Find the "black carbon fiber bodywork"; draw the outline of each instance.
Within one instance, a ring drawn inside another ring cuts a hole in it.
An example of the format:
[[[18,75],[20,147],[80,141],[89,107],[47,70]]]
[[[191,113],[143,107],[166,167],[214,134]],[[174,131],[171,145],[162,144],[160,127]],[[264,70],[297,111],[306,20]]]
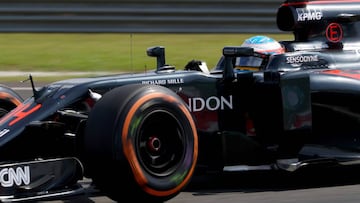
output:
[[[201,65],[199,61],[193,61],[186,66],[186,70],[165,65],[165,48],[160,46],[147,49],[148,56],[157,57],[157,64],[154,70],[143,73],[128,73],[88,78],[78,78],[54,82],[34,91],[34,96],[23,100],[13,91],[5,87],[0,87],[0,93],[5,93],[1,100],[12,101],[12,111],[4,115],[0,121],[0,181],[6,189],[2,198],[9,199],[14,198],[15,193],[21,197],[40,195],[39,189],[54,190],[64,195],[64,190],[56,190],[76,184],[76,180],[89,175],[86,166],[81,164],[83,160],[89,159],[84,151],[84,140],[87,122],[93,108],[102,97],[114,89],[135,84],[146,86],[162,86],[176,93],[191,115],[193,119],[198,139],[198,149],[193,149],[198,156],[197,167],[199,172],[209,171],[281,169],[289,171],[294,171],[305,166],[332,165],[330,166],[355,165],[360,164],[360,47],[358,30],[360,1],[295,1],[287,0],[278,9],[278,25],[281,30],[294,32],[294,41],[281,41],[286,50],[284,54],[268,55],[257,53],[252,49],[236,46],[225,46],[217,66],[207,71],[199,67],[190,67]],[[255,72],[234,69],[233,61],[237,57],[252,55],[264,59],[262,70]],[[53,173],[55,177],[50,183],[39,180],[48,175],[50,171],[34,167],[40,159],[42,165],[72,165],[71,171],[66,171],[67,176],[61,177],[60,173]],[[36,170],[38,187],[34,183],[29,190],[19,190],[30,184],[33,179],[27,171]],[[158,138],[150,136],[151,141],[150,154],[157,150]],[[131,99],[131,91],[124,100],[121,105],[127,105]],[[150,118],[152,114],[146,111],[147,102],[143,102],[144,111]],[[116,151],[114,157],[122,159]],[[109,154],[114,149],[107,147]],[[170,108],[169,112],[179,112]],[[114,146],[119,141],[114,138]],[[155,105],[153,109],[161,109]]]

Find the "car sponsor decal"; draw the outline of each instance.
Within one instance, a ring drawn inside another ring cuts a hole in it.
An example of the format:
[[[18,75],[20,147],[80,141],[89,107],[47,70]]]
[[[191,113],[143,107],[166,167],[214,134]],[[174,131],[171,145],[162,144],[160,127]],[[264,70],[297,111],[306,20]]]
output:
[[[286,63],[289,64],[299,64],[311,62],[318,62],[319,60],[318,55],[299,55],[295,56],[290,56],[286,57]]]
[[[27,104],[22,104],[20,105],[12,111],[4,116],[0,121],[0,124],[2,124],[7,121],[11,120],[13,120],[9,122],[9,126],[11,126],[37,110],[41,107],[41,104],[37,104],[37,105],[31,108],[29,108],[31,104],[29,103]]]
[[[173,78],[169,79],[165,79],[151,80],[147,80],[140,82],[143,84],[159,85],[176,84],[182,84],[184,83],[184,79],[182,78]]]
[[[30,170],[29,166],[23,166],[25,167],[7,168],[2,168],[0,171],[0,183],[2,187],[11,187],[15,185],[17,186],[24,185],[29,185],[30,183]]]
[[[233,99],[231,94],[228,99],[223,96],[218,97],[216,96],[212,96],[207,98],[195,97],[188,98],[188,102],[187,105],[190,111],[192,112],[196,112],[206,110],[215,111],[221,109],[219,110],[223,110],[227,107],[229,109],[233,109]]]
[[[318,21],[322,19],[323,15],[322,11],[318,9],[311,9],[301,8],[297,8],[296,10],[298,18],[297,17],[297,21],[301,22],[308,21]]]
[[[0,137],[4,136],[5,135],[9,132],[10,132],[10,130],[6,128],[0,131]]]
[[[341,76],[357,79],[359,79],[360,81],[360,70],[326,70],[328,71],[323,71],[323,73],[327,74],[331,74]]]

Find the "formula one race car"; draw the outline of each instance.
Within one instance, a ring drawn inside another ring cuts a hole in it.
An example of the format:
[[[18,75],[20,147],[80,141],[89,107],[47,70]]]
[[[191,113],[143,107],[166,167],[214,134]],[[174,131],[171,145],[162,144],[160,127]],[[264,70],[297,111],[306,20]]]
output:
[[[343,1],[309,1],[287,0],[278,8],[277,23],[280,30],[294,32],[294,41],[281,41],[286,49],[285,53],[273,55],[259,53],[250,47],[227,46],[222,49],[223,56],[216,67],[208,71],[202,62],[191,62],[184,71],[165,64],[165,49],[161,45],[147,48],[148,55],[157,59],[157,68],[153,71],[97,77],[73,79],[55,82],[38,89],[34,85],[33,78],[29,77],[33,90],[33,96],[24,99],[5,85],[0,87],[0,161],[0,200],[5,201],[33,200],[77,193],[79,189],[78,181],[84,178],[90,178],[99,190],[114,200],[119,201],[128,197],[135,201],[162,202],[174,197],[184,189],[195,173],[209,171],[274,170],[295,171],[306,166],[332,166],[355,165],[360,164],[360,43],[359,38],[360,0]],[[258,57],[263,60],[260,71],[234,70],[234,59],[244,56]]]

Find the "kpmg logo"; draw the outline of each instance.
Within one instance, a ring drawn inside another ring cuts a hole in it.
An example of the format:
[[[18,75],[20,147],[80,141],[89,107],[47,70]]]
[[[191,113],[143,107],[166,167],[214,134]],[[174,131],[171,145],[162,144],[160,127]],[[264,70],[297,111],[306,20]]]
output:
[[[310,9],[298,8],[296,9],[298,17],[297,21],[301,22],[308,21],[317,21],[322,19],[323,15],[322,11],[320,10],[314,9]]]

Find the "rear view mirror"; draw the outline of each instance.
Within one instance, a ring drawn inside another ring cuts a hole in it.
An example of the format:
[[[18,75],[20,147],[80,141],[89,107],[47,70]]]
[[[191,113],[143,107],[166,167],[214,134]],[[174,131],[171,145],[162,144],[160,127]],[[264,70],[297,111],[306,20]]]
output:
[[[153,47],[149,47],[147,50],[147,55],[151,57],[156,57],[157,59],[157,69],[158,71],[161,67],[165,66],[165,48],[162,46],[155,46]]]
[[[223,50],[223,55],[226,57],[231,57],[248,56],[254,56],[254,49],[249,47],[224,47]]]

